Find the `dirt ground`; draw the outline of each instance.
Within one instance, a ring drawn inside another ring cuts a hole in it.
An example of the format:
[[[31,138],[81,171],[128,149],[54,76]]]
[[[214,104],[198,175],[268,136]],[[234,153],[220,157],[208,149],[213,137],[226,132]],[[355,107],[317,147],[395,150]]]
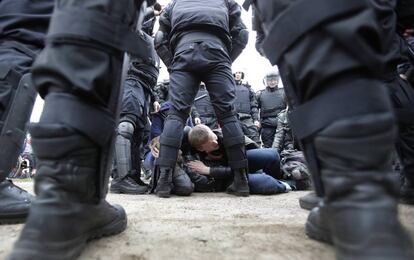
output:
[[[308,192],[292,192],[273,196],[251,196],[247,198],[240,198],[221,193],[197,193],[189,197],[174,197],[167,199],[161,199],[153,195],[122,195],[108,194],[108,200],[112,203],[124,205],[128,215],[128,227],[122,234],[90,242],[79,259],[124,259],[128,260],[161,259],[195,259],[199,260],[228,259],[274,259],[323,260],[334,259],[334,253],[332,247],[308,239],[304,232],[304,226],[308,212],[299,208],[297,199]],[[17,238],[22,225],[2,225],[0,229],[0,259],[4,259],[11,250],[14,242]],[[414,207],[400,205],[400,212],[401,219],[414,239]],[[32,182],[25,182],[18,184],[32,192]]]

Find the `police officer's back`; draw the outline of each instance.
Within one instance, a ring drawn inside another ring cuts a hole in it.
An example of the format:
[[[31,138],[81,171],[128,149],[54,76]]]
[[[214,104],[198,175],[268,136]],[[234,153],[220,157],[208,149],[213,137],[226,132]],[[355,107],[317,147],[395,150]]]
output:
[[[235,97],[234,88],[234,83],[231,71],[231,64],[237,57],[247,43],[248,33],[240,18],[241,12],[240,6],[234,0],[214,0],[210,1],[192,0],[173,0],[164,10],[160,17],[160,28],[155,37],[155,46],[160,57],[168,67],[170,74],[170,80],[169,99],[172,105],[160,142],[160,156],[157,161],[156,171],[159,175],[156,192],[161,197],[168,197],[172,188],[172,173],[176,162],[170,158],[177,158],[178,149],[180,145],[181,137],[177,135],[184,127],[184,123],[189,113],[201,81],[205,82],[225,138],[232,139],[227,144],[227,151],[235,177],[234,183],[230,185],[228,191],[237,195],[248,196],[249,193],[246,176],[247,161],[244,149],[244,136],[236,116],[233,105]]]

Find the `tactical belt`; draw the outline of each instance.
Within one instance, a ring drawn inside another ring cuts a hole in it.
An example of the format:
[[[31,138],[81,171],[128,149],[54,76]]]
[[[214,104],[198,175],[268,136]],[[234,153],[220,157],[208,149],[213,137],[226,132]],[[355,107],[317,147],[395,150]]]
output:
[[[97,11],[80,9],[81,8],[68,8],[63,10],[55,9],[49,27],[49,31],[47,37],[48,41],[82,40],[87,41],[92,40],[121,51],[125,51],[137,57],[146,57],[148,52],[146,45],[138,44],[143,42],[142,36],[134,31],[135,28],[130,28],[130,26],[126,24],[122,24],[120,20]]]
[[[189,31],[184,34],[178,41],[175,48],[174,53],[177,53],[193,47],[189,46],[190,45],[199,42],[213,42],[218,44],[224,48],[222,49],[227,51],[227,48],[223,42],[219,37],[214,34],[200,31]]]
[[[310,30],[324,22],[330,19],[338,17],[338,16],[368,8],[368,3],[364,0],[338,0],[334,1],[330,0],[300,0],[292,3],[287,10],[282,13],[270,24],[267,36],[263,43],[263,49],[272,65],[278,63],[281,57],[296,40]]]

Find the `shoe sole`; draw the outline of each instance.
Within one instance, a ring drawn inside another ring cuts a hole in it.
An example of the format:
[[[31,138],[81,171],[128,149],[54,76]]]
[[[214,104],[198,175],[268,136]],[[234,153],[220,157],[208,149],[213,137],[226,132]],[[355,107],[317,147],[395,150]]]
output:
[[[123,194],[138,195],[146,194],[148,191],[148,190],[141,192],[130,192],[118,189],[110,189],[110,193],[119,194]]]
[[[171,193],[169,192],[156,192],[156,195],[161,198],[169,198],[171,195]]]
[[[126,229],[127,223],[126,213],[123,208],[119,206],[117,210],[121,210],[119,217],[115,219],[111,222],[104,226],[90,231],[86,234],[82,236],[63,243],[55,244],[52,246],[45,243],[40,244],[29,241],[23,241],[18,244],[18,247],[15,247],[11,255],[6,259],[11,260],[51,260],[56,259],[69,260],[78,258],[89,241],[103,237],[115,235],[120,233]]]
[[[305,227],[305,229],[306,235],[312,239],[322,242],[326,243],[331,244],[333,243],[328,230],[323,229],[312,224],[311,222],[307,221]]]
[[[302,209],[309,210],[309,211],[316,207],[318,204],[320,200],[316,201],[309,202],[309,201],[299,199],[299,204]]]
[[[250,192],[238,192],[226,191],[226,193],[237,196],[242,197],[246,197],[250,196]]]

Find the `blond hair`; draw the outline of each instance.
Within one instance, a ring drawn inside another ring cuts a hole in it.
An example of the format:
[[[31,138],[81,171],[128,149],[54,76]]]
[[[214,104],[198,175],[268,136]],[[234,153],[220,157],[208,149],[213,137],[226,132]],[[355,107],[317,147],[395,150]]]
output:
[[[190,130],[188,138],[189,140],[190,145],[195,148],[198,149],[204,144],[210,140],[214,139],[217,137],[216,136],[208,126],[202,124],[198,124]]]

